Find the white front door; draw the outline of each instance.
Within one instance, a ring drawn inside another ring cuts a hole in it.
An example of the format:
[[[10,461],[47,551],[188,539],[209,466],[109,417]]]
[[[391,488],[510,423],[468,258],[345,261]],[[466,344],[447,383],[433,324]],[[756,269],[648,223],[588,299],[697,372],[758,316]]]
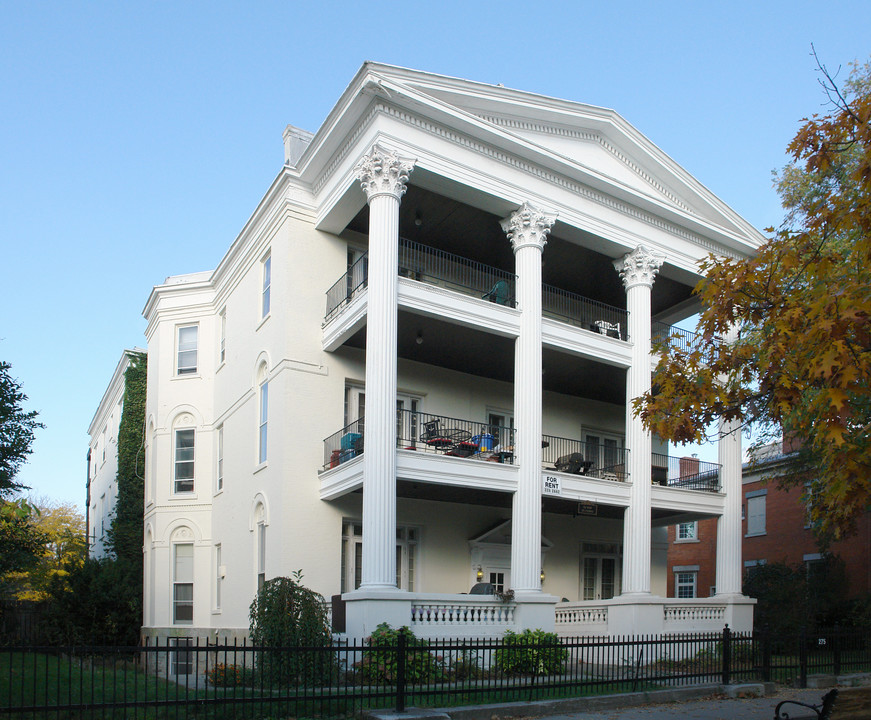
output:
[[[580,575],[581,585],[579,596],[583,600],[607,600],[619,595],[621,591],[620,585],[622,566],[621,548],[618,544],[604,543],[584,543],[582,547]]]

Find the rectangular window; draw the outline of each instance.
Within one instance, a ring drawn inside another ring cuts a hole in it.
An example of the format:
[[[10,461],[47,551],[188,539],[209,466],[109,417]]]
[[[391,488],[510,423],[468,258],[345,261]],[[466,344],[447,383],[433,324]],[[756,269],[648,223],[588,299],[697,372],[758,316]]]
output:
[[[262,311],[261,317],[266,317],[270,311],[271,273],[271,254],[263,260]]]
[[[216,486],[218,491],[223,490],[224,460],[224,428],[222,424],[218,429],[217,434],[217,473]]]
[[[258,591],[262,588],[265,583],[266,555],[266,524],[262,522],[257,525],[257,540],[258,546],[257,569],[257,585]]]
[[[197,360],[198,326],[196,325],[183,326],[178,328],[177,349],[177,375],[194,374],[197,372]]]
[[[258,462],[263,464],[267,459],[267,439],[268,417],[268,381],[264,381],[260,387],[260,402],[259,425]]]
[[[762,535],[766,533],[766,498],[765,494],[752,495],[748,493],[746,501],[747,507],[747,531],[747,536]]]
[[[174,544],[173,612],[173,624],[193,625],[193,544],[189,543],[180,544]]]
[[[697,524],[696,521],[685,523],[680,523],[677,527],[676,539],[685,541],[697,539]]]
[[[215,544],[215,551],[216,571],[215,580],[215,609],[220,611],[222,604],[222,585],[224,573],[224,569],[222,563],[222,548],[221,544]]]
[[[222,363],[226,360],[226,310],[222,310],[220,314],[220,332],[219,355],[219,362]]]
[[[176,430],[175,436],[174,493],[192,492],[194,488],[195,433],[194,429]]]
[[[175,648],[171,655],[172,674],[176,676],[184,676],[193,674],[193,653],[191,649],[194,641],[190,638],[170,638],[170,647]]]
[[[678,572],[675,575],[676,598],[696,598],[696,584],[697,572],[690,571]]]

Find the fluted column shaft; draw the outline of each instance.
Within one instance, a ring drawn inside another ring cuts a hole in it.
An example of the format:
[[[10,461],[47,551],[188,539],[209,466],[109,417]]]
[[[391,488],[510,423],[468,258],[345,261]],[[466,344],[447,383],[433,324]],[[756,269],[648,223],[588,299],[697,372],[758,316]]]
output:
[[[641,420],[632,413],[632,400],[648,391],[651,386],[651,295],[653,282],[663,259],[641,246],[614,264],[622,278],[627,294],[629,338],[632,344],[632,362],[627,375],[626,443],[629,450],[627,461],[631,483],[630,503],[624,515],[624,530],[622,584],[622,594],[649,594],[651,589],[651,474],[652,440],[650,432],[645,429]]]
[[[519,332],[515,347],[514,411],[516,432],[515,453],[518,463],[518,486],[513,498],[512,518],[511,587],[519,594],[541,591],[541,450],[542,424],[541,261],[547,235],[556,218],[526,203],[501,223],[514,249],[517,280],[516,297],[521,314]]]
[[[742,548],[741,525],[742,475],[742,456],[740,422],[736,420],[720,421],[718,448],[718,460],[721,466],[721,483],[725,498],[723,513],[718,519],[717,528],[716,595],[740,595],[742,591]],[[724,340],[731,342],[735,341],[737,333],[733,332]]]
[[[396,589],[396,459],[397,317],[397,277],[400,201],[414,163],[377,145],[357,164],[356,173],[367,196],[370,210],[369,233],[365,388],[366,392],[363,467],[363,556],[361,589]]]

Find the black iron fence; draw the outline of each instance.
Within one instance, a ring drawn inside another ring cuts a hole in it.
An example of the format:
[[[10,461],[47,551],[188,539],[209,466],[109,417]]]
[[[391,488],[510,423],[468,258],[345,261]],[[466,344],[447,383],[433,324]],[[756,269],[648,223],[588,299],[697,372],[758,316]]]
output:
[[[212,644],[182,637],[136,647],[65,647],[33,646],[0,647],[0,718],[233,718],[351,716],[365,709],[488,703],[607,694],[683,686],[769,680],[806,686],[808,674],[871,672],[871,630],[830,630],[787,637],[733,633],[727,627],[720,633],[633,637],[556,639],[554,635],[510,636],[494,640],[452,640],[422,641],[399,631],[389,643],[340,642],[324,647],[264,647],[247,644]]]

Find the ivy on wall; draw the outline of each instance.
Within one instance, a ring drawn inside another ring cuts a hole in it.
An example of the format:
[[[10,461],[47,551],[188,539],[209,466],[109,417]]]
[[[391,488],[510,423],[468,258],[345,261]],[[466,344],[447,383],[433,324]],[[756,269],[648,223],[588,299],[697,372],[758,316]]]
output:
[[[146,391],[147,358],[145,353],[129,352],[129,364],[125,372],[125,384],[122,413],[118,438],[117,498],[114,515],[108,534],[107,545],[124,577],[130,593],[129,606],[137,619],[136,634],[142,619],[142,565],[144,494],[144,430]]]

